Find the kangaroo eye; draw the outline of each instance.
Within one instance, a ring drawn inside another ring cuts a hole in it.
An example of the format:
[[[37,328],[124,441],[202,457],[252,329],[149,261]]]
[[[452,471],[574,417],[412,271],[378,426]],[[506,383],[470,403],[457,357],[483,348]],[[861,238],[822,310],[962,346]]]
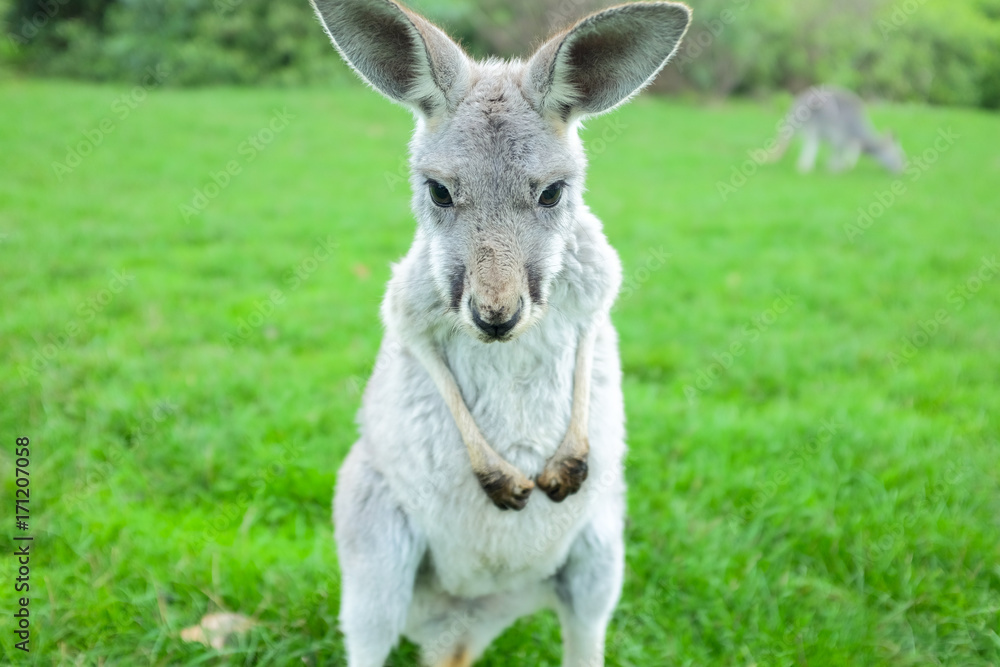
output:
[[[553,183],[541,193],[538,201],[539,205],[548,208],[554,207],[559,201],[561,197],[563,187],[563,183]]]
[[[429,193],[434,203],[440,207],[449,207],[453,206],[453,201],[450,193],[446,187],[435,181],[428,181],[428,187]]]

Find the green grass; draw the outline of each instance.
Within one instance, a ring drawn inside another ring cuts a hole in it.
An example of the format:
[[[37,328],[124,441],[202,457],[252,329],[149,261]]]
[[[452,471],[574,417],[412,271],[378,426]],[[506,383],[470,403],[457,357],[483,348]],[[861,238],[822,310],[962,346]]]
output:
[[[338,573],[328,514],[336,470],[354,439],[358,386],[370,370],[380,338],[378,307],[391,262],[403,255],[413,235],[408,186],[397,178],[412,123],[407,113],[363,89],[154,91],[122,119],[119,88],[9,80],[1,83],[5,122],[0,127],[0,474],[4,520],[0,550],[13,551],[14,437],[31,437],[32,651],[28,657],[13,649],[14,559],[0,559],[0,662],[47,664],[343,664],[342,641],[337,629]],[[723,201],[718,184],[773,135],[784,106],[741,103],[706,108],[646,97],[587,128],[591,151],[588,200],[623,259],[630,287],[613,313],[621,338],[630,443],[627,583],[609,635],[608,665],[1000,665],[1000,312],[1000,274],[960,290],[1000,248],[999,117],[970,111],[916,107],[876,108],[876,123],[895,128],[912,156],[932,147],[941,128],[960,135],[869,227],[851,240],[845,230],[893,181],[870,160],[848,174],[799,176],[790,157],[759,169]],[[483,665],[559,665],[559,634],[554,615],[521,620],[490,648]],[[256,616],[262,625],[223,657],[177,637],[180,629],[221,608]],[[241,172],[186,224],[180,207],[233,159]],[[114,130],[61,181],[52,166],[107,117]],[[283,108],[294,117],[252,161],[238,147]],[[404,644],[390,664],[415,665],[416,650]],[[940,318],[930,337],[919,326]]]

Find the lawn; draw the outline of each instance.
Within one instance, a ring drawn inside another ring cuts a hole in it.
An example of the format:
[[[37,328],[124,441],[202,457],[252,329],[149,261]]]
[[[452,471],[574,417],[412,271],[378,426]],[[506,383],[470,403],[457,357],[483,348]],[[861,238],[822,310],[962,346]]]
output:
[[[14,649],[15,558],[0,559],[0,664],[344,664],[336,617],[340,590],[329,508],[337,468],[356,436],[353,418],[380,339],[378,308],[390,265],[408,248],[414,228],[402,169],[410,116],[359,85],[321,90],[138,89],[6,79],[0,85],[0,428],[1,550],[14,551],[14,439],[30,436],[31,653]],[[630,446],[627,583],[607,640],[609,666],[715,665],[1000,665],[1000,117],[975,111],[907,106],[874,107],[875,124],[894,129],[918,164],[896,181],[869,159],[847,174],[796,174],[793,157],[759,167],[746,157],[772,137],[787,100],[706,106],[645,97],[588,125],[590,203],[625,262],[626,286],[613,314],[621,339]],[[494,644],[481,665],[559,665],[559,629],[553,614],[521,620]],[[222,654],[178,638],[181,629],[220,609],[252,615],[258,627]],[[390,664],[416,665],[416,650],[404,643]]]

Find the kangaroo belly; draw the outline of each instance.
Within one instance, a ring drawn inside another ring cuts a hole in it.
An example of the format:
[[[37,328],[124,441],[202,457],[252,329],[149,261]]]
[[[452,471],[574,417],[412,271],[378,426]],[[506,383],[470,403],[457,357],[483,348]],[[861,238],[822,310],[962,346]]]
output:
[[[529,476],[539,473],[547,458],[554,453],[566,432],[571,413],[577,330],[567,323],[547,322],[510,344],[484,344],[465,336],[457,337],[446,350],[446,359],[462,391],[463,397],[481,432],[498,453]]]
[[[591,399],[589,475],[580,492],[557,504],[536,489],[523,511],[499,511],[487,497],[472,472],[467,450],[448,410],[431,381],[412,357],[402,353],[382,368],[382,377],[374,377],[369,391],[377,394],[370,403],[379,405],[379,413],[361,411],[362,432],[373,462],[390,482],[402,510],[415,522],[427,540],[430,560],[443,588],[452,595],[473,597],[512,590],[549,577],[562,565],[572,542],[590,516],[593,505],[609,494],[622,494],[621,460],[624,452],[619,366],[613,330],[597,337]],[[547,331],[540,327],[535,340],[527,340],[530,356],[514,349],[493,351],[501,344],[487,346],[468,341],[477,350],[464,350],[465,340],[447,351],[448,361],[480,430],[497,452],[532,478],[538,474],[561,442],[570,419],[574,357],[575,331]]]
[[[483,496],[482,491],[470,484],[462,484],[428,505],[415,517],[427,537],[431,565],[443,589],[454,596],[475,597],[514,590],[545,579],[553,575],[566,558],[570,545],[584,523],[595,494],[580,493],[559,504],[552,503],[542,494],[536,494],[521,512],[502,512],[491,504],[487,507],[478,502],[470,503],[476,493]],[[471,504],[475,506],[476,511],[462,511]]]

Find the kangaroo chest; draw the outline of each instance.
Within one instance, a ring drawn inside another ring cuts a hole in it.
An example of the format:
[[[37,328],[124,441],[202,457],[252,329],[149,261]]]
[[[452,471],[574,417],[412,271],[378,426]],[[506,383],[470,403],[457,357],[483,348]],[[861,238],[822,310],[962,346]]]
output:
[[[564,436],[570,420],[577,335],[574,327],[551,321],[511,343],[484,344],[465,337],[457,337],[446,350],[446,359],[462,392],[465,401],[485,438],[502,455],[510,454],[516,459],[537,459],[542,462],[555,451]]]

